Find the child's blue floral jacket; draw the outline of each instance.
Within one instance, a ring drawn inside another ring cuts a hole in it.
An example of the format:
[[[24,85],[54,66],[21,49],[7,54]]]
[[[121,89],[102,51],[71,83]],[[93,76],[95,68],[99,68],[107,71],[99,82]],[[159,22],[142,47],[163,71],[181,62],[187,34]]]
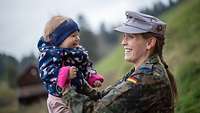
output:
[[[90,73],[95,71],[92,67],[92,63],[89,59],[87,51],[83,48],[82,47],[70,48],[60,48],[53,46],[52,46],[47,42],[44,41],[43,38],[41,38],[38,43],[38,48],[40,52],[39,59],[39,67],[40,77],[45,87],[51,95],[58,96],[58,97],[62,96],[62,93],[58,90],[57,85],[57,79],[59,71],[59,69],[63,66],[76,66],[77,69],[78,67],[78,73],[76,78],[72,80],[71,79],[71,84],[75,86],[77,90],[78,89],[81,89],[82,84],[85,82]]]

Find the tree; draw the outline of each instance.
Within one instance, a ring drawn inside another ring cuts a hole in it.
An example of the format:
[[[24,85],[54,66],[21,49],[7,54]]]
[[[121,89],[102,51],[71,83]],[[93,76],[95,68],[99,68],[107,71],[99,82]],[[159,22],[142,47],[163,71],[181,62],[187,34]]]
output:
[[[19,66],[19,62],[13,57],[5,54],[0,54],[0,80],[5,81],[7,82],[10,87],[15,87],[16,83],[16,77],[18,73],[18,69],[17,67]]]
[[[79,15],[78,18],[78,22],[80,26],[80,37],[81,41],[80,42],[82,46],[84,46],[88,52],[90,57],[93,61],[97,61],[99,57],[98,52],[98,44],[96,36],[97,37],[91,30],[90,31],[89,25],[83,15]]]
[[[25,56],[23,57],[19,65],[19,71],[20,73],[25,70],[28,66],[32,65],[36,65],[37,63],[37,59],[33,53],[29,54],[31,55]]]

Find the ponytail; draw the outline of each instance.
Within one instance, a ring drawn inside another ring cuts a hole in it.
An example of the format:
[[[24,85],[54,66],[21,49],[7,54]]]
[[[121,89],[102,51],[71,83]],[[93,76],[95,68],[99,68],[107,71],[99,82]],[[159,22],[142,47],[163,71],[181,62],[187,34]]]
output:
[[[176,84],[173,74],[169,71],[168,66],[164,60],[162,56],[159,55],[161,62],[164,66],[165,69],[167,73],[168,79],[169,79],[172,92],[172,94],[173,98],[177,100],[178,98],[178,93]]]
[[[178,93],[175,79],[172,73],[169,71],[168,66],[163,57],[163,47],[165,43],[164,44],[164,39],[166,39],[162,36],[163,37],[157,37],[156,51],[155,51],[158,55],[161,61],[161,62],[164,66],[165,70],[166,70],[168,79],[169,79],[171,88],[172,94],[173,99],[177,100],[178,96]]]
[[[176,82],[172,73],[169,71],[167,63],[164,61],[163,55],[162,51],[163,53],[164,39],[165,39],[164,36],[161,36],[154,33],[146,33],[142,34],[144,38],[147,38],[152,37],[152,36],[157,38],[156,46],[154,51],[153,54],[158,54],[159,58],[160,58],[161,62],[163,65],[167,73],[167,78],[168,78],[170,82],[170,86],[172,93],[172,98],[173,100],[177,100],[178,98],[178,93],[177,89]]]

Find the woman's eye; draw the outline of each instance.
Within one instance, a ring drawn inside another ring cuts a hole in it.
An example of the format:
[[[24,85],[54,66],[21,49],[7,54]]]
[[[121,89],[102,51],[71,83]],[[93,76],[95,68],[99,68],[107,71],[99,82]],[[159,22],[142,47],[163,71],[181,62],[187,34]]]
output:
[[[124,33],[124,37],[130,38],[134,38],[135,36],[131,34],[127,34],[129,33],[125,34]]]
[[[134,38],[135,36],[131,34],[128,34],[129,39],[130,38]]]

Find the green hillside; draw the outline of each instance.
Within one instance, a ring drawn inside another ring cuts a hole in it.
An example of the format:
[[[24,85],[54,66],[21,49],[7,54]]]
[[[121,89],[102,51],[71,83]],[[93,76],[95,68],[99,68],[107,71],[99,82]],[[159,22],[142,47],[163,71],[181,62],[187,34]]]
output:
[[[176,109],[176,113],[200,113],[200,87],[197,86],[200,82],[200,37],[199,39],[200,33],[200,21],[199,23],[200,17],[200,0],[184,0],[181,4],[162,15],[161,17],[167,24],[167,30],[166,43],[164,53],[165,58],[176,78],[179,92],[179,98],[178,103]],[[123,60],[123,52],[121,47],[118,47],[112,54],[97,64],[97,70],[103,74],[107,80],[104,82],[109,82],[106,84],[104,86],[111,84],[118,79],[129,70],[131,66]]]

